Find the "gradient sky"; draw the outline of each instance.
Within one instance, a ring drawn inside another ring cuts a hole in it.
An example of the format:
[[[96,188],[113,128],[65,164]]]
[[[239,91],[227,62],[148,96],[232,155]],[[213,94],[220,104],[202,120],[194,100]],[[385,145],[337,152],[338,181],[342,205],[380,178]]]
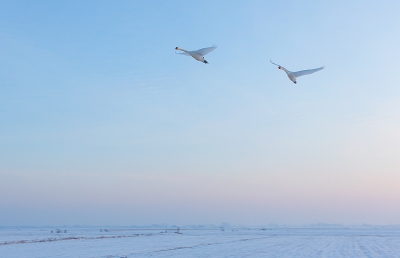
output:
[[[330,223],[353,224],[400,224],[400,218],[400,63],[400,1],[230,1],[17,1],[0,1],[0,226],[25,225],[143,225],[156,223],[183,224],[222,223],[256,225],[273,223],[286,224]],[[174,53],[175,46],[191,50],[210,46],[215,43],[219,47],[207,56],[208,65]],[[314,68],[325,65],[326,69],[312,75],[301,77],[295,85],[275,66],[269,63],[270,59],[292,71]]]

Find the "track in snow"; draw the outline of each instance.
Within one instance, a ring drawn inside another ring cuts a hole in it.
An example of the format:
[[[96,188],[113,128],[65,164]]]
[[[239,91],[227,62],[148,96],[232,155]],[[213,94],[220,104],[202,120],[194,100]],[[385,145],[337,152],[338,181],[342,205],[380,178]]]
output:
[[[241,229],[237,230],[228,229],[224,231],[214,230],[181,230],[182,234],[176,234],[172,230],[168,232],[157,230],[110,230],[106,232],[101,232],[97,229],[73,229],[64,234],[49,234],[50,230],[0,230],[0,258],[41,257],[41,258],[72,257],[110,258],[157,257],[305,257],[309,258],[316,257],[400,257],[400,228],[381,228],[338,228],[330,229],[308,228]]]

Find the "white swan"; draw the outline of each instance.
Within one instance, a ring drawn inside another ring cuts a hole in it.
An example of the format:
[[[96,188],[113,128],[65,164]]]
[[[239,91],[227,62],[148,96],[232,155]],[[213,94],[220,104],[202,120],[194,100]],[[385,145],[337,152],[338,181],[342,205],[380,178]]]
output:
[[[198,61],[200,61],[206,64],[208,64],[208,63],[204,58],[205,55],[211,52],[217,48],[218,47],[214,45],[211,47],[204,48],[194,51],[187,51],[187,50],[176,47],[175,50],[179,50],[184,52],[182,53],[178,53],[176,54],[188,55],[186,56],[191,56]]]
[[[305,70],[294,72],[289,71],[283,67],[279,65],[274,63],[270,60],[271,63],[278,66],[278,69],[284,70],[287,74],[290,80],[296,84],[297,83],[296,78],[300,76],[311,74],[313,73],[321,70],[324,69],[324,66],[320,67],[320,68]]]

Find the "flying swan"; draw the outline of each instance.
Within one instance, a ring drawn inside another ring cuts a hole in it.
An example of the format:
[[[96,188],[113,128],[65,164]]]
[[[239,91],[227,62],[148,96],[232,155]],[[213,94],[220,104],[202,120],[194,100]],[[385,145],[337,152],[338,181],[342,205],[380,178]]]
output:
[[[284,70],[287,74],[290,80],[296,84],[297,83],[296,79],[301,76],[311,74],[313,73],[321,70],[324,69],[324,66],[319,68],[313,69],[305,70],[294,72],[289,71],[283,67],[279,65],[274,63],[270,60],[271,63],[278,66],[278,69]]]
[[[184,52],[182,53],[176,53],[179,54],[190,56],[197,60],[198,61],[200,61],[206,64],[208,64],[208,63],[204,58],[205,55],[211,52],[217,48],[218,47],[214,45],[211,47],[204,48],[194,51],[187,51],[187,50],[176,47],[175,50],[179,50]]]

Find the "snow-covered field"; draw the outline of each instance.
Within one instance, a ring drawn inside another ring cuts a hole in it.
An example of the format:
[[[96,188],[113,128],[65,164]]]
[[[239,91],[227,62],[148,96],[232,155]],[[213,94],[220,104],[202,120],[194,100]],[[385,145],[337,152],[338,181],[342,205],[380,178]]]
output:
[[[26,229],[0,229],[0,258],[66,257],[115,258],[124,257],[128,258],[137,257],[309,257],[400,257],[400,227],[355,227],[353,228],[255,228],[227,229],[223,231],[218,229],[197,230],[193,229],[181,229],[179,234],[174,230],[155,229],[103,228],[70,228],[62,229],[58,233],[56,228]]]

